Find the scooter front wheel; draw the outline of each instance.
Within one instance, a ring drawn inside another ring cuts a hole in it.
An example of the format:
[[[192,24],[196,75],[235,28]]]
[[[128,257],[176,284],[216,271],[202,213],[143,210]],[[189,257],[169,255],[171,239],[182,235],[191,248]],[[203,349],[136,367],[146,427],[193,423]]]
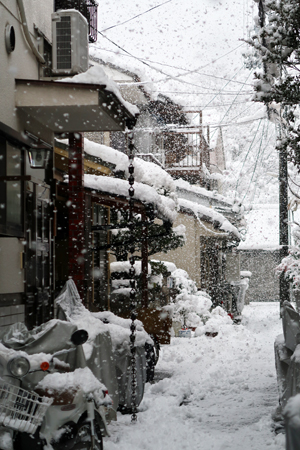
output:
[[[100,426],[97,420],[94,420],[95,436],[94,442],[94,446],[93,446],[91,434],[91,423],[85,420],[78,429],[76,440],[76,442],[72,450],[103,450],[103,440],[101,431]]]

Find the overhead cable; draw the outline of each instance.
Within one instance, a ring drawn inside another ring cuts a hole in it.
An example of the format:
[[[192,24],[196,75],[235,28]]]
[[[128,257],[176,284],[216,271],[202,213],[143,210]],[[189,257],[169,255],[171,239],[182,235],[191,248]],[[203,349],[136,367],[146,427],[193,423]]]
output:
[[[241,175],[246,161],[252,147],[256,138],[257,133],[262,121],[262,118],[259,123],[254,136],[250,145],[247,153],[244,159],[239,175],[237,179],[237,181],[235,189],[235,197],[236,199],[237,187],[238,187]]]
[[[188,72],[190,72],[190,70],[185,68],[180,67],[163,63],[156,61],[151,60],[147,58],[147,59],[139,57],[138,60],[141,61],[159,65],[171,68]],[[240,81],[234,80],[227,78],[205,73],[197,72],[193,72],[198,74],[200,74],[198,75],[209,77],[226,81],[230,81],[236,84],[244,84],[246,83]],[[101,49],[101,51],[104,51],[116,54],[118,55],[120,53],[115,51],[106,49]],[[129,54],[130,55],[124,55],[122,56],[130,57],[135,59],[138,58],[134,56]],[[252,86],[254,85],[249,83],[246,85]],[[215,61],[215,60],[211,62],[212,63],[216,62]]]
[[[262,146],[262,143],[264,135],[265,122],[264,122],[260,144],[256,160],[254,168],[251,179],[246,192],[245,193],[243,198],[242,200],[243,202],[249,190],[255,173],[259,159]],[[264,148],[263,153],[265,149],[266,148]]]
[[[165,2],[155,6],[141,13],[136,15],[125,21],[114,25],[100,31],[103,32],[104,32],[117,27],[125,24],[145,14],[170,2],[174,0],[167,0]]]
[[[102,32],[98,31],[99,34],[110,42],[121,50],[127,54],[131,56],[143,64],[167,77],[167,78],[155,81],[139,82],[133,84],[137,85],[141,85],[151,83],[156,83],[168,81],[173,79],[182,83],[194,86],[201,87],[193,83],[191,83],[178,79],[181,77],[191,74],[195,73],[211,64],[224,57],[241,47],[244,43],[241,44],[235,48],[230,50],[230,51],[211,62],[197,69],[194,69],[185,73],[174,76],[168,74],[157,68],[152,66],[145,61],[133,55],[118,44],[103,34]]]
[[[232,103],[230,107],[229,105],[229,107],[222,118],[221,121],[222,122],[229,112],[233,105],[237,97],[238,94],[239,96],[239,93],[238,93],[235,98],[234,98]],[[252,73],[252,70],[247,77],[246,80],[246,82]],[[212,136],[213,138],[213,136],[216,131],[217,130],[215,130]],[[243,88],[241,86],[240,92]]]

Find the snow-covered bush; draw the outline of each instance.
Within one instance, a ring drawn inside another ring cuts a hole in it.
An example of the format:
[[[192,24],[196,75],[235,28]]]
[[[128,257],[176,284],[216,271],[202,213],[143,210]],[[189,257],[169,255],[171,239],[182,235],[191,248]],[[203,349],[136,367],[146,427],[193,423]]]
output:
[[[165,266],[165,270],[170,273],[173,280],[173,300],[170,305],[173,312],[173,321],[178,322],[184,327],[196,328],[195,336],[200,336],[206,333],[210,335],[218,332],[221,324],[231,324],[232,320],[221,306],[212,309],[212,302],[210,296],[204,291],[199,291],[195,282],[191,279],[186,271],[181,269],[177,269],[175,264],[165,261],[160,262],[154,261],[161,266]]]
[[[173,319],[188,327],[196,327],[201,324],[202,324],[208,319],[210,315],[209,311],[212,305],[209,295],[202,291],[198,291],[196,284],[193,280],[190,279],[188,274],[185,270],[177,269],[172,272],[172,277],[174,280],[174,286],[177,293],[173,306],[174,308]]]
[[[182,294],[178,296],[174,305],[174,311],[173,316],[175,320],[181,321],[182,325],[189,327],[196,327],[205,323],[209,319],[210,315],[209,311],[211,307],[212,303],[210,299],[202,292],[198,292],[195,294]]]
[[[283,273],[286,279],[288,279],[292,283],[294,290],[300,290],[300,227],[296,226],[292,233],[294,240],[294,245],[289,248],[289,255],[282,259],[281,263],[276,267],[276,272],[279,276]]]
[[[181,269],[177,269],[173,263],[167,262],[160,262],[156,261],[155,263],[159,263],[159,266],[164,266],[173,279],[173,300],[170,305],[173,311],[173,321],[179,322],[183,326],[194,328],[204,325],[207,320],[211,317],[210,311],[212,306],[212,302],[209,295],[203,291],[198,291],[196,284],[193,280],[191,280],[187,272]]]
[[[218,333],[221,326],[224,325],[232,324],[232,320],[224,309],[219,306],[218,306],[212,310],[210,316],[206,322],[207,323],[201,324],[197,328],[195,332],[195,337],[200,336],[204,334],[207,334],[212,336]]]

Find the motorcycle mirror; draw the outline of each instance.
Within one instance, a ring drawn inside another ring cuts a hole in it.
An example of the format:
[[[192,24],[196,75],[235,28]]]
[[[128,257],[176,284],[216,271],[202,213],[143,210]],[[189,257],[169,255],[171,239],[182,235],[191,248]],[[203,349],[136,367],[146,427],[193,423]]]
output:
[[[72,335],[71,338],[72,343],[77,346],[80,345],[84,344],[88,339],[88,332],[85,330],[83,329],[75,331]]]

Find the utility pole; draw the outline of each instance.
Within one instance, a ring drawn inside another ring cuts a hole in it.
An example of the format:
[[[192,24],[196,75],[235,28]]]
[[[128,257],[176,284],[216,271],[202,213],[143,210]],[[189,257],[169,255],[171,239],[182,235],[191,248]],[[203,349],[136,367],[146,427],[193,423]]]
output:
[[[288,215],[288,182],[287,159],[287,155],[286,150],[281,148],[279,152],[279,230],[280,258],[281,260],[288,255],[289,234]],[[289,281],[285,278],[284,273],[281,273],[280,278],[280,311],[281,311],[284,301],[290,301],[290,290]],[[281,137],[281,121],[279,127],[279,137]]]
[[[280,260],[281,260],[288,255],[289,234],[288,215],[288,182],[287,159],[287,152],[281,145],[279,152],[279,234],[280,256]],[[281,273],[279,283],[280,313],[281,317],[281,312],[284,301],[289,301],[290,296],[289,293],[289,281],[285,278],[284,273]],[[260,27],[263,28],[265,24],[265,13],[264,0],[260,0],[258,5],[259,11]],[[278,138],[281,139],[282,135],[282,118],[280,112],[280,117],[278,125]],[[268,74],[268,66],[266,62],[263,63],[264,73]],[[267,43],[265,38],[263,35],[262,42],[263,46],[267,48]],[[269,109],[267,104],[268,118],[270,113]]]

